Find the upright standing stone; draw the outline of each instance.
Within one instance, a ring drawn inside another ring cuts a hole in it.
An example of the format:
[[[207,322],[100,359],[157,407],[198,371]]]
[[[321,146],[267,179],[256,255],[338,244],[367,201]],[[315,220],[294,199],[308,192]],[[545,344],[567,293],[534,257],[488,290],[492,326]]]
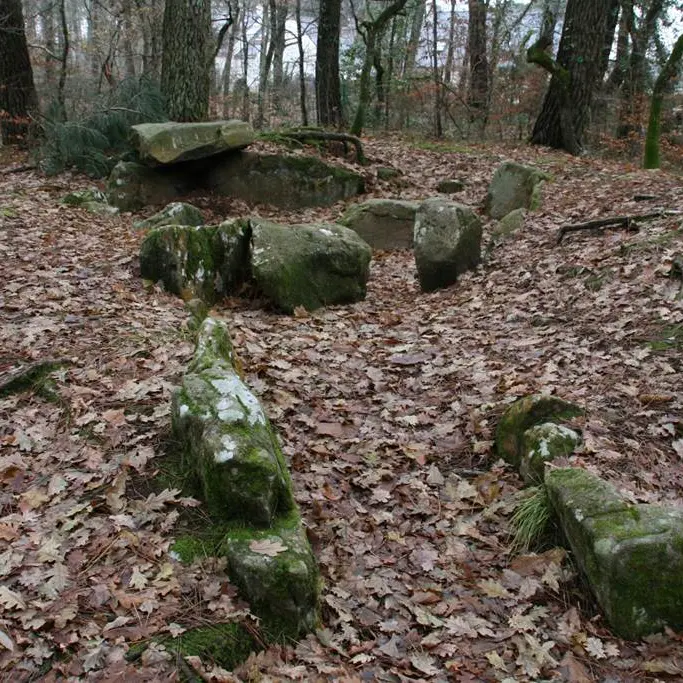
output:
[[[497,168],[489,186],[485,206],[487,214],[495,219],[500,219],[515,209],[523,208],[533,210],[539,205],[541,183],[549,176],[538,169],[507,160]]]

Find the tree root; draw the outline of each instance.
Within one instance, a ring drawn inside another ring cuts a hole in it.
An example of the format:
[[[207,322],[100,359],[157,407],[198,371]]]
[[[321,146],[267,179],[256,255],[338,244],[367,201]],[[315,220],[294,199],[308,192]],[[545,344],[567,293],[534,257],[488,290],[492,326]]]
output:
[[[635,232],[639,230],[636,222],[666,216],[680,215],[679,211],[662,210],[651,213],[609,217],[591,220],[586,222],[566,225],[560,227],[556,244],[560,244],[565,234],[583,230],[598,229],[604,229],[608,227],[619,228],[623,228]]]

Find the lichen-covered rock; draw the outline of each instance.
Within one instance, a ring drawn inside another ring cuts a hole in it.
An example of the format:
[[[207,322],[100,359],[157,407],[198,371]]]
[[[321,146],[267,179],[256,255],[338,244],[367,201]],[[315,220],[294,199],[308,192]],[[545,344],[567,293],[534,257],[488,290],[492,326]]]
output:
[[[195,296],[210,303],[217,299],[216,278],[219,266],[214,255],[215,226],[175,226],[158,227],[152,230],[141,244],[140,253],[140,268],[142,277],[155,282],[161,281],[168,292],[190,299]]]
[[[98,189],[94,188],[89,188],[82,190],[77,190],[69,193],[62,198],[61,203],[70,206],[80,206],[91,202],[106,203],[107,199],[104,193]]]
[[[106,194],[109,204],[123,211],[135,211],[151,204],[166,204],[177,199],[181,195],[193,189],[197,183],[197,179],[194,175],[171,168],[155,169],[137,163],[123,161],[118,163],[112,171],[107,182]]]
[[[365,298],[372,249],[354,231],[339,225],[300,225],[284,226],[257,219],[251,219],[252,233],[251,273],[255,283],[259,289],[275,307],[284,312],[291,313],[299,305],[311,311],[326,305],[356,302]]]
[[[243,520],[257,526],[269,527],[276,516],[294,510],[290,478],[279,444],[259,401],[242,381],[232,365],[232,348],[225,324],[208,317],[200,328],[196,353],[180,388],[174,392],[172,403],[172,422],[174,434],[182,448],[185,465],[193,475],[201,499],[205,502],[210,513],[217,518]]]
[[[389,181],[398,177],[402,174],[400,170],[395,168],[389,167],[377,167],[376,173],[378,180],[383,181]]]
[[[244,281],[247,276],[249,265],[248,261],[250,229],[247,221],[231,220],[216,226],[191,226],[169,225],[153,229],[147,235],[140,248],[140,265],[142,277],[156,282],[161,281],[166,290],[187,299],[197,297],[208,303],[212,303],[221,296],[233,293]]]
[[[563,425],[550,422],[546,422],[534,426],[524,432],[524,447],[519,469],[520,474],[526,483],[538,483],[543,481],[546,462],[550,462],[556,458],[570,455],[581,443],[581,436],[576,432]]]
[[[582,415],[583,411],[577,406],[554,396],[538,395],[531,395],[522,398],[513,403],[505,412],[498,423],[495,436],[496,448],[498,455],[518,469],[526,451],[525,436],[526,431],[537,425],[550,422],[561,423],[575,417]]]
[[[585,575],[613,631],[620,637],[634,639],[662,630],[667,626],[675,630],[683,629],[683,510],[649,505],[632,505],[620,497],[614,488],[596,476],[579,469],[549,469],[544,478],[548,496],[579,566]]]
[[[470,208],[444,199],[433,198],[422,202],[416,213],[414,228],[414,250],[418,276],[422,290],[427,292],[452,285],[461,274],[476,267],[480,263],[482,228],[481,222]]]
[[[134,222],[133,227],[137,229],[143,230],[170,225],[193,226],[204,225],[204,218],[200,210],[190,204],[179,202],[173,202],[164,207],[163,209],[152,216],[144,220]]]
[[[386,250],[397,249],[409,249],[413,247],[413,238],[415,215],[420,203],[412,201],[389,199],[370,199],[370,200],[350,206],[339,221],[343,225],[353,230],[366,242],[373,248]]]
[[[83,190],[77,190],[66,195],[62,198],[61,203],[68,206],[73,206],[85,209],[89,212],[99,215],[115,215],[120,211],[117,207],[109,205],[105,194],[96,188],[91,188]]]
[[[511,236],[523,228],[527,211],[525,209],[521,208],[512,211],[502,217],[498,223],[492,230],[492,235],[499,241]]]
[[[288,514],[278,517],[269,529],[259,530],[236,528],[226,533],[219,553],[227,558],[230,579],[240,588],[245,598],[271,631],[276,631],[291,638],[295,638],[316,628],[319,622],[319,605],[320,579],[316,561],[305,533],[297,509]]]
[[[462,180],[454,179],[447,179],[440,181],[437,185],[437,191],[441,193],[448,194],[454,194],[460,192],[464,189],[465,185]]]
[[[249,202],[267,204],[287,208],[299,208],[331,205],[340,200],[352,197],[364,191],[364,184],[361,175],[343,168],[332,166],[315,157],[291,155],[266,155],[244,152],[228,156],[209,170],[206,181],[208,188],[221,195],[242,199]]]
[[[184,161],[200,159],[231,150],[242,149],[253,142],[254,134],[252,127],[246,122],[235,120],[188,123],[167,122],[161,123],[145,123],[132,126],[133,142],[142,161],[150,165],[165,164],[172,164]]]
[[[485,205],[488,215],[495,219],[500,219],[517,208],[536,209],[540,203],[540,192],[542,181],[548,178],[547,174],[535,168],[510,161],[506,161],[498,167],[489,186]]]

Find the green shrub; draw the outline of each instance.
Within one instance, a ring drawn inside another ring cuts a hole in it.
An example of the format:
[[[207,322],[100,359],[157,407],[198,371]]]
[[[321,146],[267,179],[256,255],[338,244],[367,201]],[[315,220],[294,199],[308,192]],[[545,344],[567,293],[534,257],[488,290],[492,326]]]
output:
[[[92,177],[105,177],[120,159],[130,156],[133,152],[129,139],[130,127],[143,122],[156,122],[168,120],[164,100],[157,83],[145,78],[124,80],[118,87],[96,99],[88,112],[83,116],[71,121],[64,121],[60,108],[56,103],[49,108],[43,125],[44,141],[40,151],[42,169],[50,175],[73,168]]]

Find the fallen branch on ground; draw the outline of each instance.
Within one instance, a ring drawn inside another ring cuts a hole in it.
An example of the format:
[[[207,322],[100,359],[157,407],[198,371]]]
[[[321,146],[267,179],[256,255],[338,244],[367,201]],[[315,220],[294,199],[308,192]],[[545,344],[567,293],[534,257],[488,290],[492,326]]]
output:
[[[46,359],[23,365],[8,371],[0,376],[0,396],[4,396],[10,394],[22,391],[34,387],[38,384],[48,375],[55,370],[65,365],[69,365],[70,361],[66,359]]]
[[[565,234],[582,230],[597,229],[604,229],[608,227],[620,228],[624,228],[631,231],[637,231],[637,222],[641,220],[648,220],[659,217],[676,215],[680,215],[681,212],[668,210],[661,210],[655,212],[637,215],[617,216],[591,220],[586,222],[566,225],[560,227],[556,244],[560,244]]]

